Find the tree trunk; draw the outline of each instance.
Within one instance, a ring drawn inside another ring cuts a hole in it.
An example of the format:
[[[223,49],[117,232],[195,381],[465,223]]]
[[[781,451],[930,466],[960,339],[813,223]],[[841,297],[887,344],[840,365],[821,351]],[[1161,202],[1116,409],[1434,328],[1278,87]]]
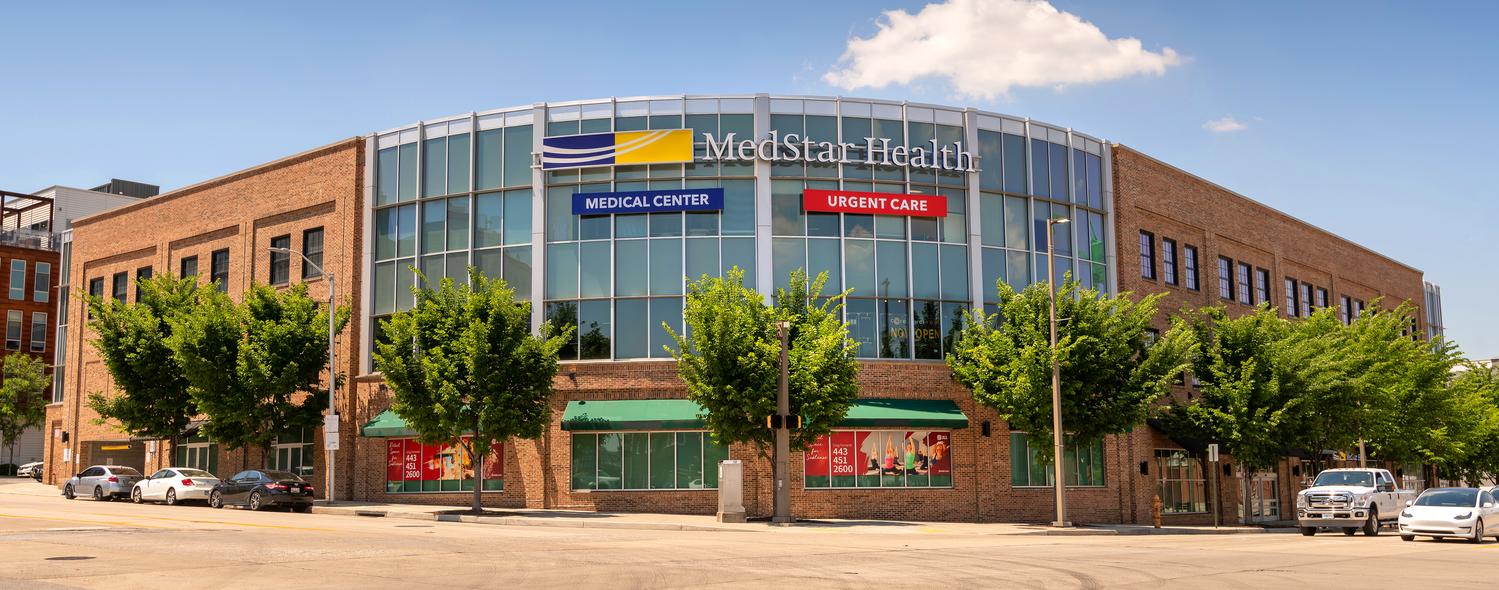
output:
[[[474,458],[474,473],[473,478],[474,482],[472,504],[472,511],[476,514],[482,513],[481,497],[483,484],[483,471],[484,455],[476,452],[479,447],[475,440],[470,438],[470,456]],[[487,450],[489,446],[487,443],[483,448]]]

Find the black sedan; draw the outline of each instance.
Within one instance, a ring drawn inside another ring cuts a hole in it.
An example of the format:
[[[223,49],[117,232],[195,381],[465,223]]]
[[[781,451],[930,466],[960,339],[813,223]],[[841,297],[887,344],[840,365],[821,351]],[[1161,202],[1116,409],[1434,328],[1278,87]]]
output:
[[[289,472],[276,470],[249,470],[241,472],[226,480],[221,480],[209,493],[209,505],[214,508],[222,508],[226,505],[239,505],[257,511],[273,506],[288,507],[297,512],[310,512],[313,504],[314,492],[313,486],[300,477]]]

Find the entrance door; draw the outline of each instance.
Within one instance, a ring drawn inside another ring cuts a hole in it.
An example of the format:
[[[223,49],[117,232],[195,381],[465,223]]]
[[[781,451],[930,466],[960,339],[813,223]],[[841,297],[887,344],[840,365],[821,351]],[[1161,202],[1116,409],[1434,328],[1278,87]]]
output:
[[[1277,472],[1259,472],[1250,480],[1248,504],[1250,522],[1256,522],[1275,521],[1280,519],[1280,490]]]

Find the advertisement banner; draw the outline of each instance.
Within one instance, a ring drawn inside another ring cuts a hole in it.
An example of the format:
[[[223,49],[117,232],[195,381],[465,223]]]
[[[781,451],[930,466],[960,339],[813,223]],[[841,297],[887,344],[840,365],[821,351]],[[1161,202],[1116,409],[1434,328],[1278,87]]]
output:
[[[583,216],[592,215],[687,211],[721,211],[724,206],[724,188],[699,188],[695,189],[672,189],[572,194],[572,214]]]
[[[487,479],[497,479],[502,478],[504,474],[503,451],[503,443],[495,442],[491,446],[489,452],[484,459],[484,470],[483,477]]]
[[[951,476],[951,436],[949,432],[932,432],[927,437],[927,442],[929,462],[929,473],[933,476]]]
[[[947,431],[907,430],[878,430],[874,431],[839,431],[820,438],[804,455],[805,488],[902,488],[951,487],[951,433]]]
[[[830,475],[829,464],[829,440],[827,436],[822,436],[805,452],[804,468],[806,477],[826,477]]]
[[[806,212],[834,212],[910,216],[945,217],[947,213],[946,197],[936,195],[901,194],[860,191],[806,189],[803,194],[804,208]]]
[[[857,455],[855,439],[855,432],[835,432],[831,434],[831,476],[856,476],[859,459]]]
[[[404,481],[403,468],[405,458],[404,453],[404,440],[387,440],[387,481]]]

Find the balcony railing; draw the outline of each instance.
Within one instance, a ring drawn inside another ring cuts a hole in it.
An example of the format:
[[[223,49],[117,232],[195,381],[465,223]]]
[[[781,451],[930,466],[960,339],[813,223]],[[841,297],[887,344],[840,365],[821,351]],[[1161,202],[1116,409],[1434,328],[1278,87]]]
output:
[[[0,244],[17,246],[32,249],[55,251],[59,250],[59,234],[43,231],[27,229],[11,229],[7,230],[0,230]]]

